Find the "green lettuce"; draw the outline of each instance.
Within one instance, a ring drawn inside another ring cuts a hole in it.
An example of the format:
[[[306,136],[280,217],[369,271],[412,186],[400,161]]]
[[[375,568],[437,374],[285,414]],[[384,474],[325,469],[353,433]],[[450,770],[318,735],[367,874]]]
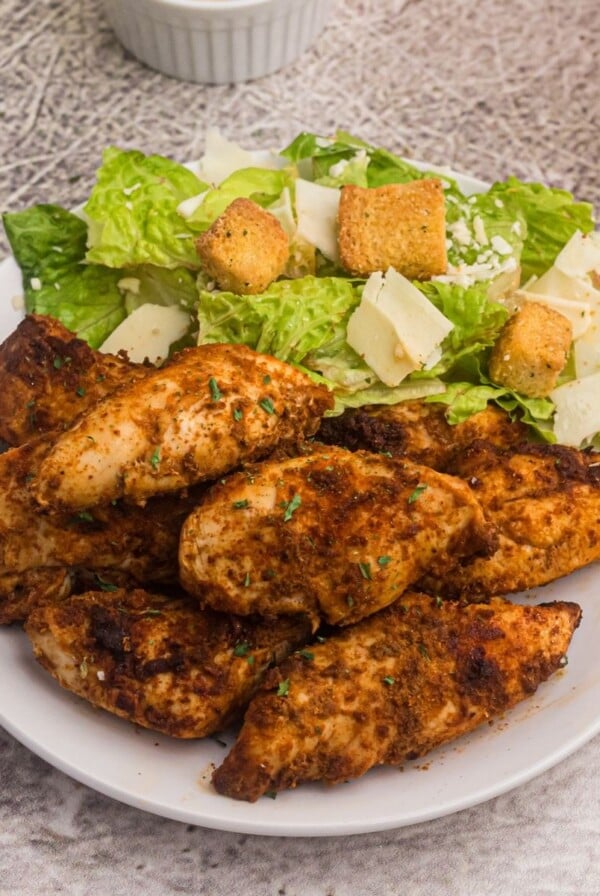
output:
[[[509,315],[508,311],[502,304],[488,300],[486,283],[466,287],[434,281],[415,284],[454,326],[442,344],[442,355],[438,363],[428,370],[419,371],[412,374],[412,378],[427,377],[435,377],[449,378],[466,363],[467,359],[478,358],[485,354],[494,343]]]
[[[549,398],[529,398],[504,387],[493,384],[483,375],[480,383],[468,382],[450,382],[443,393],[425,398],[425,401],[445,404],[448,408],[446,416],[450,424],[457,424],[465,421],[474,414],[484,410],[489,403],[493,403],[507,412],[511,418],[527,425],[543,440],[553,444],[556,440],[552,428],[552,420],[554,412],[554,404]]]
[[[198,293],[197,278],[195,273],[185,268],[167,269],[151,265],[142,265],[127,271],[126,277],[120,280],[120,287],[125,293],[125,305],[127,314],[146,303],[165,306],[178,305],[191,314],[195,314],[198,301]]]
[[[35,206],[22,212],[6,213],[3,217],[4,227],[13,253],[22,273],[26,310],[31,313],[51,315],[94,347],[98,347],[126,316],[124,298],[117,284],[123,275],[121,271],[109,269],[102,266],[85,264],[87,229],[85,222],[75,215],[57,206],[46,204]]]
[[[345,329],[347,319],[360,300],[360,291],[353,281],[342,278],[321,278],[307,276],[299,279],[277,281],[259,295],[239,295],[227,292],[201,290],[198,311],[201,343],[227,342],[243,344],[294,364],[301,364],[307,356],[321,346],[334,342]]]
[[[280,153],[297,165],[302,176],[325,185],[340,186],[346,183],[367,187],[376,187],[392,183],[404,183],[425,177],[435,177],[443,180],[447,189],[459,191],[455,181],[445,174],[420,168],[403,158],[384,149],[373,146],[343,131],[338,131],[332,140],[315,134],[303,132]],[[339,166],[339,175],[332,175],[331,170],[333,166]]]
[[[289,171],[250,167],[236,171],[227,178],[218,186],[208,191],[199,207],[186,218],[187,224],[196,231],[206,230],[227,208],[236,198],[248,198],[265,208],[278,199],[286,186],[293,187],[293,179]]]
[[[524,183],[510,176],[505,182],[495,183],[487,194],[491,200],[501,202],[508,213],[515,219],[523,218],[526,224],[526,235],[521,256],[522,278],[524,282],[534,275],[538,276],[551,267],[557,255],[577,230],[587,233],[594,229],[593,206],[588,203],[575,201],[571,193],[562,189],[550,188],[538,183]]]
[[[98,171],[96,183],[84,208],[89,227],[87,261],[115,268],[130,267],[142,264],[151,264],[167,268],[183,266],[197,268],[199,264],[194,244],[195,231],[177,210],[181,202],[204,192],[209,188],[184,166],[161,156],[147,156],[136,150],[126,150],[110,147],[103,154],[102,165]]]

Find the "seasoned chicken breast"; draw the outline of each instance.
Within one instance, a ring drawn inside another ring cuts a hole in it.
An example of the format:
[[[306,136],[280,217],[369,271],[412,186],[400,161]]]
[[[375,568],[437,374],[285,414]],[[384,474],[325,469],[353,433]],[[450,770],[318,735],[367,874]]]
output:
[[[59,604],[40,607],[30,614],[25,629],[32,643],[36,658],[65,688],[108,711],[137,724],[178,738],[199,738],[223,729],[242,711],[267,669],[305,641],[309,628],[306,618],[243,620],[202,610],[184,598],[171,598],[137,590],[129,592],[121,590],[113,593],[89,592]]]
[[[497,599],[485,605],[444,602],[418,594],[407,594],[391,607],[287,659],[269,675],[248,708],[239,737],[212,780],[218,792],[237,799],[254,801],[266,792],[275,792],[312,780],[333,784],[356,778],[374,766],[385,764],[398,766],[460,736],[526,698],[561,665],[580,617],[580,608],[571,602],[522,607]]]
[[[34,607],[47,603],[62,600],[72,592],[72,578],[68,569],[61,567],[50,567],[48,568],[36,568],[16,573],[0,573],[0,625],[23,622]]]
[[[480,503],[486,517],[498,532],[498,548],[492,555],[457,565],[442,576],[428,575],[423,584],[426,588],[442,594],[467,596],[473,599],[491,594],[503,594],[537,587],[566,575],[600,558],[600,457],[563,446],[529,445],[503,450],[482,442],[477,442],[456,457],[452,465],[453,472],[465,480]]]
[[[78,568],[125,573],[138,583],[176,580],[178,544],[181,525],[194,499],[167,496],[150,500],[145,509],[116,502],[84,512],[41,512],[30,491],[48,447],[43,439],[0,453],[0,621],[7,622],[22,618],[23,607],[31,607],[40,596],[40,582],[49,576],[49,587],[64,593],[65,583],[61,584],[69,569]],[[28,580],[34,582],[30,590],[27,584]]]
[[[120,386],[133,382],[145,376],[148,368],[130,362],[123,358],[95,351],[85,342],[74,335],[57,320],[48,316],[28,315],[0,346],[0,438],[12,446],[20,445],[43,433],[59,431],[68,426],[77,415]]]
[[[215,609],[242,614],[257,612],[271,614],[306,612],[335,624],[352,623],[391,603],[427,570],[435,569],[440,576],[458,559],[492,548],[480,506],[464,482],[410,462],[364,452],[352,453],[336,447],[318,446],[301,457],[266,461],[233,475],[212,486],[183,525],[180,543],[180,579],[186,590]]]
[[[80,511],[122,497],[141,503],[156,493],[176,491],[203,480],[213,479],[244,462],[266,456],[279,444],[292,444],[315,431],[323,413],[332,405],[331,394],[294,367],[243,346],[215,344],[184,350],[170,363],[108,397],[78,419],[74,426],[59,437],[40,467],[34,490],[40,505]]]
[[[349,409],[339,416],[324,418],[316,437],[321,441],[354,450],[365,450],[390,453],[395,456],[405,456],[417,462],[444,472],[455,455],[459,454],[476,439],[482,439],[500,447],[516,445],[527,440],[527,426],[512,421],[507,413],[491,405],[462,422],[451,426],[447,419],[447,409],[443,404],[414,400],[387,406],[369,406],[357,409]]]

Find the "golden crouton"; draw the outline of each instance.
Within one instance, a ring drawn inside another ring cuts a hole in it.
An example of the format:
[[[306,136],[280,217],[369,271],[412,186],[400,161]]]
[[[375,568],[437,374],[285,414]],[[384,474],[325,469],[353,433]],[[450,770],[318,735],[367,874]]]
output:
[[[232,202],[212,226],[197,239],[196,248],[205,270],[221,289],[240,294],[257,294],[263,291],[284,271],[289,256],[289,243],[287,235],[276,218],[257,204],[247,198],[238,198]]]
[[[342,187],[338,218],[339,230],[338,241],[341,265],[351,274],[363,276],[392,267],[409,279],[425,280],[445,272],[447,267],[445,220],[445,200],[441,181],[433,177],[402,184],[391,184],[375,188],[365,188],[349,185]]]
[[[563,315],[544,304],[536,302],[526,302],[505,324],[490,356],[489,373],[492,380],[526,396],[539,398],[547,396],[555,387],[560,373],[566,365],[572,339],[572,327],[570,321]]]

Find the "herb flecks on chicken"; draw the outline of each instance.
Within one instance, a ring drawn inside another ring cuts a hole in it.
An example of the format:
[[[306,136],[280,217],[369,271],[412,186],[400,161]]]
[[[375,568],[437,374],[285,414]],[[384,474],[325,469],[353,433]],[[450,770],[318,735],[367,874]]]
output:
[[[143,378],[149,370],[142,365],[134,364],[121,357],[102,353],[94,350],[52,317],[39,315],[28,315],[0,346],[0,438],[12,446],[20,445],[41,434],[62,430],[71,424],[78,414],[88,409],[115,389]]]
[[[456,457],[451,466],[452,472],[464,479],[479,502],[488,521],[498,533],[498,549],[488,558],[476,558],[464,565],[458,565],[442,577],[428,575],[424,583],[427,589],[440,593],[468,596],[472,599],[493,594],[505,594],[541,586],[600,559],[600,465],[596,455],[565,446],[537,445],[532,444],[504,450],[483,442],[477,442]]]
[[[68,431],[60,435],[42,464],[33,490],[42,506],[82,510],[123,497],[141,504],[153,495],[180,490],[201,481],[213,479],[247,461],[260,460],[282,444],[291,446],[314,433],[324,412],[333,405],[329,390],[312,382],[304,373],[285,363],[242,346],[218,344],[184,350],[169,364],[146,375],[142,380],[111,395],[80,417]]]
[[[317,445],[302,456],[282,460],[272,459],[237,473],[212,486],[183,525],[180,544],[180,577],[185,589],[213,608],[243,614],[258,612],[270,614],[305,612],[334,624],[348,624],[373,613],[397,599],[426,570],[437,570],[440,576],[459,558],[491,550],[493,544],[479,504],[465,482],[402,459]]]
[[[268,667],[304,643],[310,629],[306,618],[266,619],[242,619],[202,610],[184,597],[166,597],[142,590],[87,593],[62,603],[38,608],[29,616],[26,626],[37,659],[62,686],[99,707],[136,724],[179,738],[199,738],[223,729],[242,712]]]
[[[80,568],[119,573],[138,583],[175,581],[177,577],[177,556],[180,527],[191,506],[190,499],[168,496],[154,498],[143,508],[116,502],[97,507],[90,511],[59,511],[43,513],[30,492],[39,472],[39,467],[49,448],[43,438],[7,451],[0,455],[0,623],[20,621],[35,604],[50,598],[54,587],[58,598],[70,592],[70,573]]]
[[[503,449],[527,441],[528,427],[521,423],[512,421],[506,412],[492,405],[457,424],[449,424],[447,417],[447,408],[443,404],[414,400],[387,406],[367,406],[357,409],[346,410],[341,416],[324,418],[317,434],[318,440],[353,450],[366,450],[407,457],[414,461],[445,472],[454,457],[478,439],[482,439]]]
[[[249,706],[238,740],[212,778],[218,793],[251,802],[268,792],[276,792],[311,780],[336,784],[360,776],[376,765],[400,765],[470,731],[528,697],[561,666],[580,617],[580,607],[570,602],[521,607],[495,598],[489,605],[443,602],[418,594],[407,594],[390,608],[311,647],[310,658],[297,652],[272,671]]]

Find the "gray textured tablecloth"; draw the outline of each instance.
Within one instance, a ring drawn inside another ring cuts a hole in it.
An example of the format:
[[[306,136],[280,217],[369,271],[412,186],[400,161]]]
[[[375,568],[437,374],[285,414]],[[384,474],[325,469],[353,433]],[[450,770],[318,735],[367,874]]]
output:
[[[0,0],[0,207],[14,209],[42,200],[74,205],[86,197],[104,146],[114,143],[188,160],[202,153],[204,131],[211,124],[247,145],[280,146],[302,128],[328,133],[340,126],[376,143],[491,180],[511,173],[565,187],[599,204],[600,14],[597,0],[576,0],[568,5],[540,0],[339,0],[329,26],[309,52],[286,70],[251,84],[211,88],[174,81],[144,67],[122,51],[94,0]],[[52,768],[0,730],[0,895],[33,894],[209,894],[213,896],[328,896],[466,894],[571,894],[597,896],[600,892],[600,783],[597,739],[536,780],[486,804],[426,824],[353,838],[273,839],[211,831],[153,817],[95,793]]]

